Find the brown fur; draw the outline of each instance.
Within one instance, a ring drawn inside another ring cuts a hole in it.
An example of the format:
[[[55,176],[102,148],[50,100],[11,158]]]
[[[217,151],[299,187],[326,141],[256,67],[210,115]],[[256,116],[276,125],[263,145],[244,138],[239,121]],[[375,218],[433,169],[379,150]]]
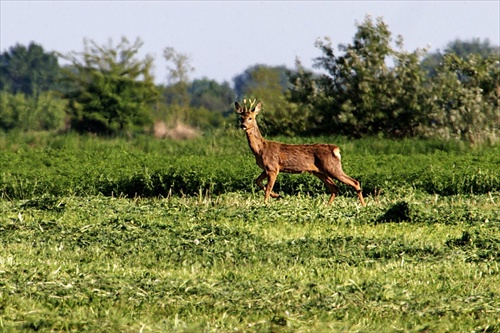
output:
[[[261,102],[258,102],[256,106],[251,108],[241,107],[237,101],[235,104],[235,112],[239,114],[241,127],[246,133],[249,145],[251,150],[255,156],[257,164],[263,171],[255,181],[258,187],[265,191],[265,203],[270,196],[275,198],[280,196],[272,191],[278,172],[295,173],[309,172],[321,179],[328,188],[331,194],[328,204],[331,204],[338,192],[338,188],[332,179],[336,179],[352,187],[357,191],[358,197],[362,205],[365,206],[364,200],[359,182],[345,174],[342,169],[340,150],[336,145],[326,144],[286,144],[264,139],[261,134],[256,121],[256,115],[261,111]],[[261,182],[267,177],[267,183],[265,187]]]

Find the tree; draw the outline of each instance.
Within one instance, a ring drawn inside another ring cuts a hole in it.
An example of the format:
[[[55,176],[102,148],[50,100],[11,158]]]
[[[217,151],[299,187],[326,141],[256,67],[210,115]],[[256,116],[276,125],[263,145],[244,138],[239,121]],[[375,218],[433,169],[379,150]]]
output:
[[[428,125],[423,128],[426,135],[438,133],[440,137],[465,139],[472,143],[488,141],[494,141],[498,136],[500,125],[500,56],[492,54],[487,57],[477,54],[471,54],[464,59],[456,54],[450,53],[443,56],[443,60],[436,70],[436,74],[432,79],[429,88],[432,96],[429,111]]]
[[[243,73],[238,75],[233,78],[235,94],[241,99],[244,95],[249,95],[249,91],[256,89],[266,83],[259,79],[267,73],[275,72],[272,74],[268,74],[273,76],[273,85],[278,84],[283,94],[289,87],[288,70],[285,66],[278,66],[254,65],[245,70]]]
[[[29,96],[38,96],[41,92],[50,90],[55,88],[57,83],[57,79],[60,74],[60,68],[58,64],[58,58],[54,52],[45,52],[42,46],[32,42],[28,46],[28,47],[18,44],[0,55],[0,91],[6,91],[12,93],[22,93]]]
[[[500,127],[500,47],[491,45],[489,40],[482,41],[477,38],[468,41],[462,41],[457,39],[449,43],[442,54],[440,51],[426,55],[421,64],[429,77],[427,87],[430,93],[428,118],[421,128],[422,134],[426,136],[437,135],[443,138],[455,138],[467,140],[471,143],[489,141],[493,141],[497,138]]]
[[[316,45],[324,54],[314,60],[314,67],[321,70],[324,74],[316,76],[300,71],[292,77],[293,90],[289,97],[290,102],[306,104],[311,112],[310,119],[310,132],[316,134],[341,134],[356,137],[380,134],[391,137],[413,136],[424,111],[421,101],[425,92],[422,83],[424,74],[418,63],[423,53],[421,49],[410,53],[402,50],[404,40],[400,36],[396,41],[397,50],[391,47],[392,37],[387,25],[379,18],[374,22],[370,17],[366,17],[365,21],[358,25],[352,44],[339,44],[339,50],[344,53],[336,57],[330,38],[317,40]],[[393,67],[388,66],[392,63]]]
[[[318,40],[316,45],[324,54],[315,59],[314,66],[322,71],[321,76],[304,70],[298,61],[299,70],[291,76],[292,87],[287,97],[290,102],[304,106],[309,113],[308,132],[314,134],[341,134],[356,137],[368,135],[378,135],[395,138],[410,136],[428,136],[465,139],[475,142],[496,140],[500,126],[500,55],[497,48],[477,41],[466,45],[457,41],[450,43],[446,54],[441,58],[426,58],[436,62],[432,75],[428,75],[424,60],[425,50],[418,49],[412,52],[403,51],[403,37],[396,38],[396,49],[391,46],[391,33],[381,18],[374,22],[368,17],[358,26],[352,44],[339,45],[340,56],[336,55],[329,39]]]
[[[289,71],[284,67],[280,66],[276,67],[258,65],[249,68],[245,72],[234,79],[236,90],[240,92],[241,96],[252,97],[257,98],[263,102],[262,108],[265,115],[260,122],[262,130],[268,135],[274,136],[279,135],[286,135],[291,136],[301,134],[304,130],[307,123],[307,113],[303,112],[304,110],[296,105],[287,101],[285,97],[285,94],[289,85],[288,80],[288,75]]]
[[[453,54],[465,60],[469,55],[474,54],[478,55],[482,58],[488,58],[489,56],[500,55],[500,46],[493,46],[487,38],[483,42],[478,38],[474,38],[469,41],[464,41],[457,39],[448,43],[443,53],[439,50],[438,50],[425,56],[421,64],[430,76],[436,75],[436,71],[442,62],[446,54]]]
[[[491,55],[500,55],[500,50],[499,46],[493,46],[488,39],[483,40],[482,42],[480,38],[474,38],[469,41],[464,41],[457,39],[448,43],[444,53],[449,54],[454,53],[459,57],[464,59],[468,57],[469,55],[474,54],[478,55],[482,58],[487,58]]]
[[[188,92],[190,95],[191,107],[203,107],[211,111],[222,113],[230,107],[232,112],[232,102],[234,102],[235,94],[233,90],[227,82],[220,84],[216,81],[205,78],[195,80],[188,86]]]
[[[189,56],[185,54],[177,52],[173,47],[166,47],[164,50],[164,57],[167,62],[167,70],[168,72],[167,77],[169,85],[167,87],[164,92],[167,104],[175,104],[181,106],[189,106],[190,100],[188,91],[189,75],[195,69],[190,65],[191,60]]]
[[[65,57],[72,62],[71,70],[66,71],[69,80],[74,89],[67,94],[72,112],[72,124],[77,130],[108,134],[129,130],[139,126],[143,126],[150,123],[151,110],[158,95],[158,91],[154,83],[154,78],[151,72],[153,59],[147,55],[145,59],[137,59],[137,54],[143,43],[139,38],[131,45],[126,38],[122,38],[121,42],[115,47],[110,39],[108,45],[100,46],[93,41],[84,40],[84,51],[80,53],[71,53]]]

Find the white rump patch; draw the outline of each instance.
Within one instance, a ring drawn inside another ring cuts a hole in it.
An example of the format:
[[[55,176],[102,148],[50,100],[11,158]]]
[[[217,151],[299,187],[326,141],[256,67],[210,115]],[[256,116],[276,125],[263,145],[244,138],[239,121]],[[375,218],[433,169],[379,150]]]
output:
[[[333,152],[334,156],[336,156],[340,161],[341,159],[340,149],[337,146],[336,148],[334,148]]]

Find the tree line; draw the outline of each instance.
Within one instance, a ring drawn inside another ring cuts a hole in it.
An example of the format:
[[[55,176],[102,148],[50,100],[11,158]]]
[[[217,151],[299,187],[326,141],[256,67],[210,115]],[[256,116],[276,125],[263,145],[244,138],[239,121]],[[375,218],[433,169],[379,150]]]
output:
[[[83,51],[64,55],[47,51],[33,41],[28,46],[16,45],[0,55],[0,130],[73,130],[108,135],[151,131],[155,122],[162,121],[168,124],[183,123],[203,130],[233,124],[232,103],[244,97],[260,98],[264,104],[264,116],[260,119],[266,135],[343,135],[351,137],[380,136],[392,138],[421,137],[460,138],[472,141],[498,141],[500,125],[500,48],[480,39],[451,41],[444,50],[429,53],[424,48],[406,52],[401,35],[394,38],[383,20],[367,17],[358,26],[352,42],[334,47],[330,38],[318,39],[316,45],[321,54],[314,60],[314,70],[307,70],[298,59],[294,69],[256,64],[233,78],[232,87],[228,82],[220,83],[208,78],[189,80],[193,69],[187,56],[170,47],[165,48],[163,55],[168,65],[168,83],[159,85],[154,82],[151,57],[139,58],[138,53],[143,44],[140,39],[130,43],[125,37],[115,46],[112,41],[102,46],[85,39]],[[59,59],[65,59],[70,65],[60,66]]]

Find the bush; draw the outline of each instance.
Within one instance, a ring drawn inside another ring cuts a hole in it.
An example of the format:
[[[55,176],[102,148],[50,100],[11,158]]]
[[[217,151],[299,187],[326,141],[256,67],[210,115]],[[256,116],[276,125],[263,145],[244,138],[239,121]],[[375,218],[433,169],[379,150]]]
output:
[[[17,129],[23,131],[36,130],[34,131],[51,130],[60,130],[65,126],[66,115],[65,109],[68,103],[65,100],[61,99],[53,92],[46,92],[42,93],[37,97],[32,97],[22,94],[13,94],[5,92],[0,92],[0,129],[7,131]]]
[[[430,76],[427,62],[422,60],[424,50],[409,52],[402,50],[403,42],[401,36],[396,39],[397,50],[391,46],[391,34],[386,24],[380,18],[373,22],[368,16],[363,23],[357,25],[357,31],[351,44],[338,46],[342,54],[336,55],[330,39],[318,40],[316,44],[323,54],[315,60],[315,67],[322,70],[324,74],[316,75],[304,70],[298,62],[299,70],[291,76],[292,88],[288,96],[288,101],[300,105],[309,112],[307,126],[303,134],[338,134],[358,138],[364,136],[377,136],[391,138],[414,137],[430,137],[467,140],[472,144],[497,141],[499,136],[500,110],[500,55],[493,52],[486,55],[472,54],[462,57],[450,52],[442,57],[441,65],[434,67]]]

